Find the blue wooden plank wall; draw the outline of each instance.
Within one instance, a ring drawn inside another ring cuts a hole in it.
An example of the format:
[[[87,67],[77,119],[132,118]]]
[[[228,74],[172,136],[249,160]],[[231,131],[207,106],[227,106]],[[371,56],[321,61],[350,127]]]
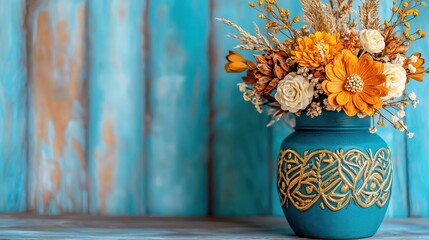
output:
[[[429,180],[427,182],[429,170],[429,156],[427,152],[429,149],[429,109],[428,105],[429,99],[428,93],[429,89],[429,84],[422,84],[414,83],[412,89],[418,96],[421,103],[417,109],[410,109],[407,113],[407,119],[409,127],[416,130],[414,139],[407,140],[407,148],[406,155],[408,171],[408,176],[409,207],[411,216],[420,217],[429,217]],[[425,11],[420,13],[424,16],[415,20],[414,26],[418,26],[426,32],[429,32],[429,23],[427,19],[429,11],[426,7]],[[424,54],[429,54],[429,42],[426,38],[425,41],[418,41],[411,49],[412,52],[420,52]],[[428,59],[424,67],[428,68]]]
[[[5,23],[0,29],[0,138],[0,212],[6,212],[25,211],[27,194],[26,189],[27,159],[26,148],[27,144],[26,135],[26,119],[27,115],[26,96],[26,45],[24,27],[25,1],[21,0],[14,1],[0,1],[0,22]]]
[[[89,46],[88,57],[89,129],[88,135],[89,141],[88,157],[89,193],[89,206],[91,214],[142,214],[146,212],[144,197],[144,169],[143,148],[144,126],[143,117],[145,102],[144,89],[145,77],[143,69],[144,51],[144,42],[143,25],[146,2],[139,0],[132,0],[128,1],[116,0],[107,1],[101,0],[92,0],[87,2],[88,6],[88,30]]]
[[[230,19],[249,31],[253,31],[252,19],[264,26],[264,22],[257,20],[257,13],[241,0],[28,0],[1,0],[0,8],[0,133],[0,212],[17,212],[28,211],[42,214],[161,215],[194,216],[211,214],[221,216],[282,215],[275,184],[278,150],[282,141],[292,130],[289,126],[278,124],[271,128],[266,128],[268,117],[257,113],[252,105],[243,101],[236,85],[241,77],[224,73],[225,54],[237,43],[225,36],[233,30],[214,20],[217,16]],[[429,134],[427,84],[410,84],[424,104],[407,112],[408,125],[416,134],[414,139],[408,141],[403,134],[386,129],[379,132],[391,147],[395,170],[393,191],[388,217],[429,217],[429,185],[427,180],[429,161],[426,155]],[[297,1],[284,1],[294,15],[301,15],[301,8]],[[414,45],[413,50],[429,54],[427,38]],[[414,23],[429,33],[429,25],[423,16]],[[390,1],[382,1],[382,16],[390,14]],[[420,15],[428,14],[428,8],[423,8]],[[251,57],[250,51],[244,55]]]
[[[213,99],[211,101],[213,123],[211,131],[213,140],[212,144],[213,178],[213,213],[217,215],[265,215],[270,213],[271,182],[268,176],[270,169],[268,135],[269,129],[265,128],[268,118],[257,113],[252,104],[243,101],[242,95],[238,90],[236,85],[242,80],[239,75],[235,76],[225,73],[224,66],[225,62],[224,54],[235,45],[235,41],[224,37],[228,33],[233,33],[232,29],[217,22],[213,22],[212,37],[212,63],[211,67]],[[247,6],[246,1],[214,0],[212,7],[212,18],[219,17],[227,17],[233,21],[241,24],[243,28],[253,30],[253,23],[248,20],[250,15],[258,16],[255,11]],[[251,57],[250,52],[246,57]]]
[[[209,132],[208,123],[209,112],[208,101],[208,89],[209,67],[207,55],[208,51],[209,17],[209,1],[193,0],[158,0],[150,2],[148,16],[148,38],[150,47],[147,65],[149,83],[148,94],[149,107],[148,111],[147,156],[148,176],[147,180],[148,208],[149,214],[164,215],[206,215],[208,207],[208,184],[207,169]]]

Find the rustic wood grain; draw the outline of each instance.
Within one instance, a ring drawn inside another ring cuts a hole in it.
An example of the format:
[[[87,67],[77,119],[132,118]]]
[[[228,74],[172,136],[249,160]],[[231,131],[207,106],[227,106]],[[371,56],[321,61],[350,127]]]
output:
[[[85,70],[85,1],[81,0],[71,1],[54,1],[43,0],[29,2],[27,25],[29,29],[28,40],[29,55],[28,55],[30,90],[29,105],[30,109],[29,116],[29,185],[29,198],[30,210],[40,213],[56,214],[61,213],[83,213],[87,211],[86,169],[85,152],[86,140],[85,135],[86,127]]]
[[[406,121],[410,130],[415,133],[415,138],[407,140],[407,154],[406,159],[408,170],[408,178],[410,209],[410,215],[414,217],[429,217],[429,183],[428,178],[429,174],[429,156],[427,152],[429,149],[429,99],[429,79],[426,75],[422,84],[411,79],[408,92],[414,91],[421,103],[414,109],[410,107],[407,111]],[[429,39],[426,38],[413,43],[409,53],[422,52],[422,57],[426,58],[426,62],[425,67],[428,68],[429,43]],[[413,26],[417,26],[427,33],[429,32],[429,24],[427,17],[429,14],[429,9],[423,6],[420,10],[420,15],[412,23]]]
[[[147,154],[148,168],[148,210],[151,215],[206,215],[208,210],[208,184],[207,169],[209,121],[208,90],[209,67],[208,62],[209,1],[156,0],[150,2],[148,28],[150,39],[150,49],[148,62],[150,86],[149,93],[150,108],[148,112],[150,120],[148,136]]]
[[[26,62],[25,33],[23,26],[25,7],[25,1],[21,0],[4,0],[0,2],[0,20],[3,24],[0,28],[0,134],[0,194],[1,198],[0,203],[0,212],[17,212],[26,210],[26,179],[27,169],[26,148],[27,142],[26,138],[27,96],[26,74],[27,74],[25,63]]]
[[[41,217],[25,215],[1,215],[0,220],[0,239],[7,239],[300,239],[294,235],[284,218],[266,217],[228,218],[171,218],[149,217],[85,217],[73,216],[51,217]],[[389,220],[385,221],[376,235],[372,239],[429,239],[429,219],[404,219],[402,220]]]
[[[252,104],[244,101],[236,85],[241,81],[241,74],[227,74],[223,68],[226,61],[224,57],[238,42],[225,36],[229,33],[236,34],[235,30],[216,21],[212,24],[214,50],[212,54],[213,62],[212,68],[214,92],[213,105],[214,109],[213,136],[213,180],[214,184],[213,197],[213,211],[215,215],[229,216],[240,215],[265,215],[271,213],[271,196],[272,192],[270,175],[271,161],[267,124],[269,119],[264,115],[259,115]],[[239,25],[249,32],[253,32],[253,23],[249,19],[257,19],[258,13],[244,2],[239,0],[213,0],[213,17],[227,18]],[[247,58],[251,58],[251,52],[242,52]]]
[[[144,67],[144,45],[143,22],[146,4],[143,0],[113,0],[109,1],[97,0],[88,1],[89,9],[88,29],[89,47],[89,95],[90,101],[89,112],[89,151],[88,155],[89,167],[89,174],[90,214],[126,214],[131,215],[142,214],[146,212],[144,189],[144,159],[143,146],[144,124],[143,120],[144,108],[144,86],[145,82]]]

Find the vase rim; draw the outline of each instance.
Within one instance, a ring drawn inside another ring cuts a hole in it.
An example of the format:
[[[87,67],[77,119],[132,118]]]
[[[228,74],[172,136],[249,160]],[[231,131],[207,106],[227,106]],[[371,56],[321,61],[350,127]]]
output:
[[[304,114],[296,118],[296,123],[295,130],[364,130],[362,129],[368,130],[371,126],[371,118],[369,117],[360,118],[356,116],[350,117],[346,115],[343,111],[339,112],[329,111],[323,111],[321,115],[317,117],[312,118]]]

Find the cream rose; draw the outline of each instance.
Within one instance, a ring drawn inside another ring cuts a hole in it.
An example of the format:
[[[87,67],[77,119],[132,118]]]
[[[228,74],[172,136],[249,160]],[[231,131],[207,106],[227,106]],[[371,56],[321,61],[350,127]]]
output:
[[[406,86],[407,75],[406,71],[402,66],[401,64],[384,63],[384,70],[383,74],[386,75],[386,82],[382,85],[387,88],[389,92],[387,96],[381,98],[384,100],[400,97],[402,96]]]
[[[384,50],[385,46],[385,40],[384,38],[379,31],[375,30],[361,30],[359,39],[361,44],[366,51],[373,54],[382,52]]]
[[[313,98],[314,90],[308,79],[302,76],[295,73],[289,73],[284,79],[279,82],[275,96],[275,98],[279,103],[282,109],[290,112],[295,113],[306,108],[311,102]]]

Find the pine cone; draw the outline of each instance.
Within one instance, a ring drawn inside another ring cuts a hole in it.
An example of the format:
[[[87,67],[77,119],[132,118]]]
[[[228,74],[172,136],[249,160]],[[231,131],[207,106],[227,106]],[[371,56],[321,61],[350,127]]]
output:
[[[262,95],[266,95],[272,92],[276,88],[279,81],[285,77],[289,70],[286,60],[288,57],[287,53],[283,51],[278,51],[271,53],[266,53],[262,55],[254,55],[256,62],[256,68],[252,69],[247,72],[247,76],[243,77],[244,81],[249,84],[254,84],[254,89]]]

